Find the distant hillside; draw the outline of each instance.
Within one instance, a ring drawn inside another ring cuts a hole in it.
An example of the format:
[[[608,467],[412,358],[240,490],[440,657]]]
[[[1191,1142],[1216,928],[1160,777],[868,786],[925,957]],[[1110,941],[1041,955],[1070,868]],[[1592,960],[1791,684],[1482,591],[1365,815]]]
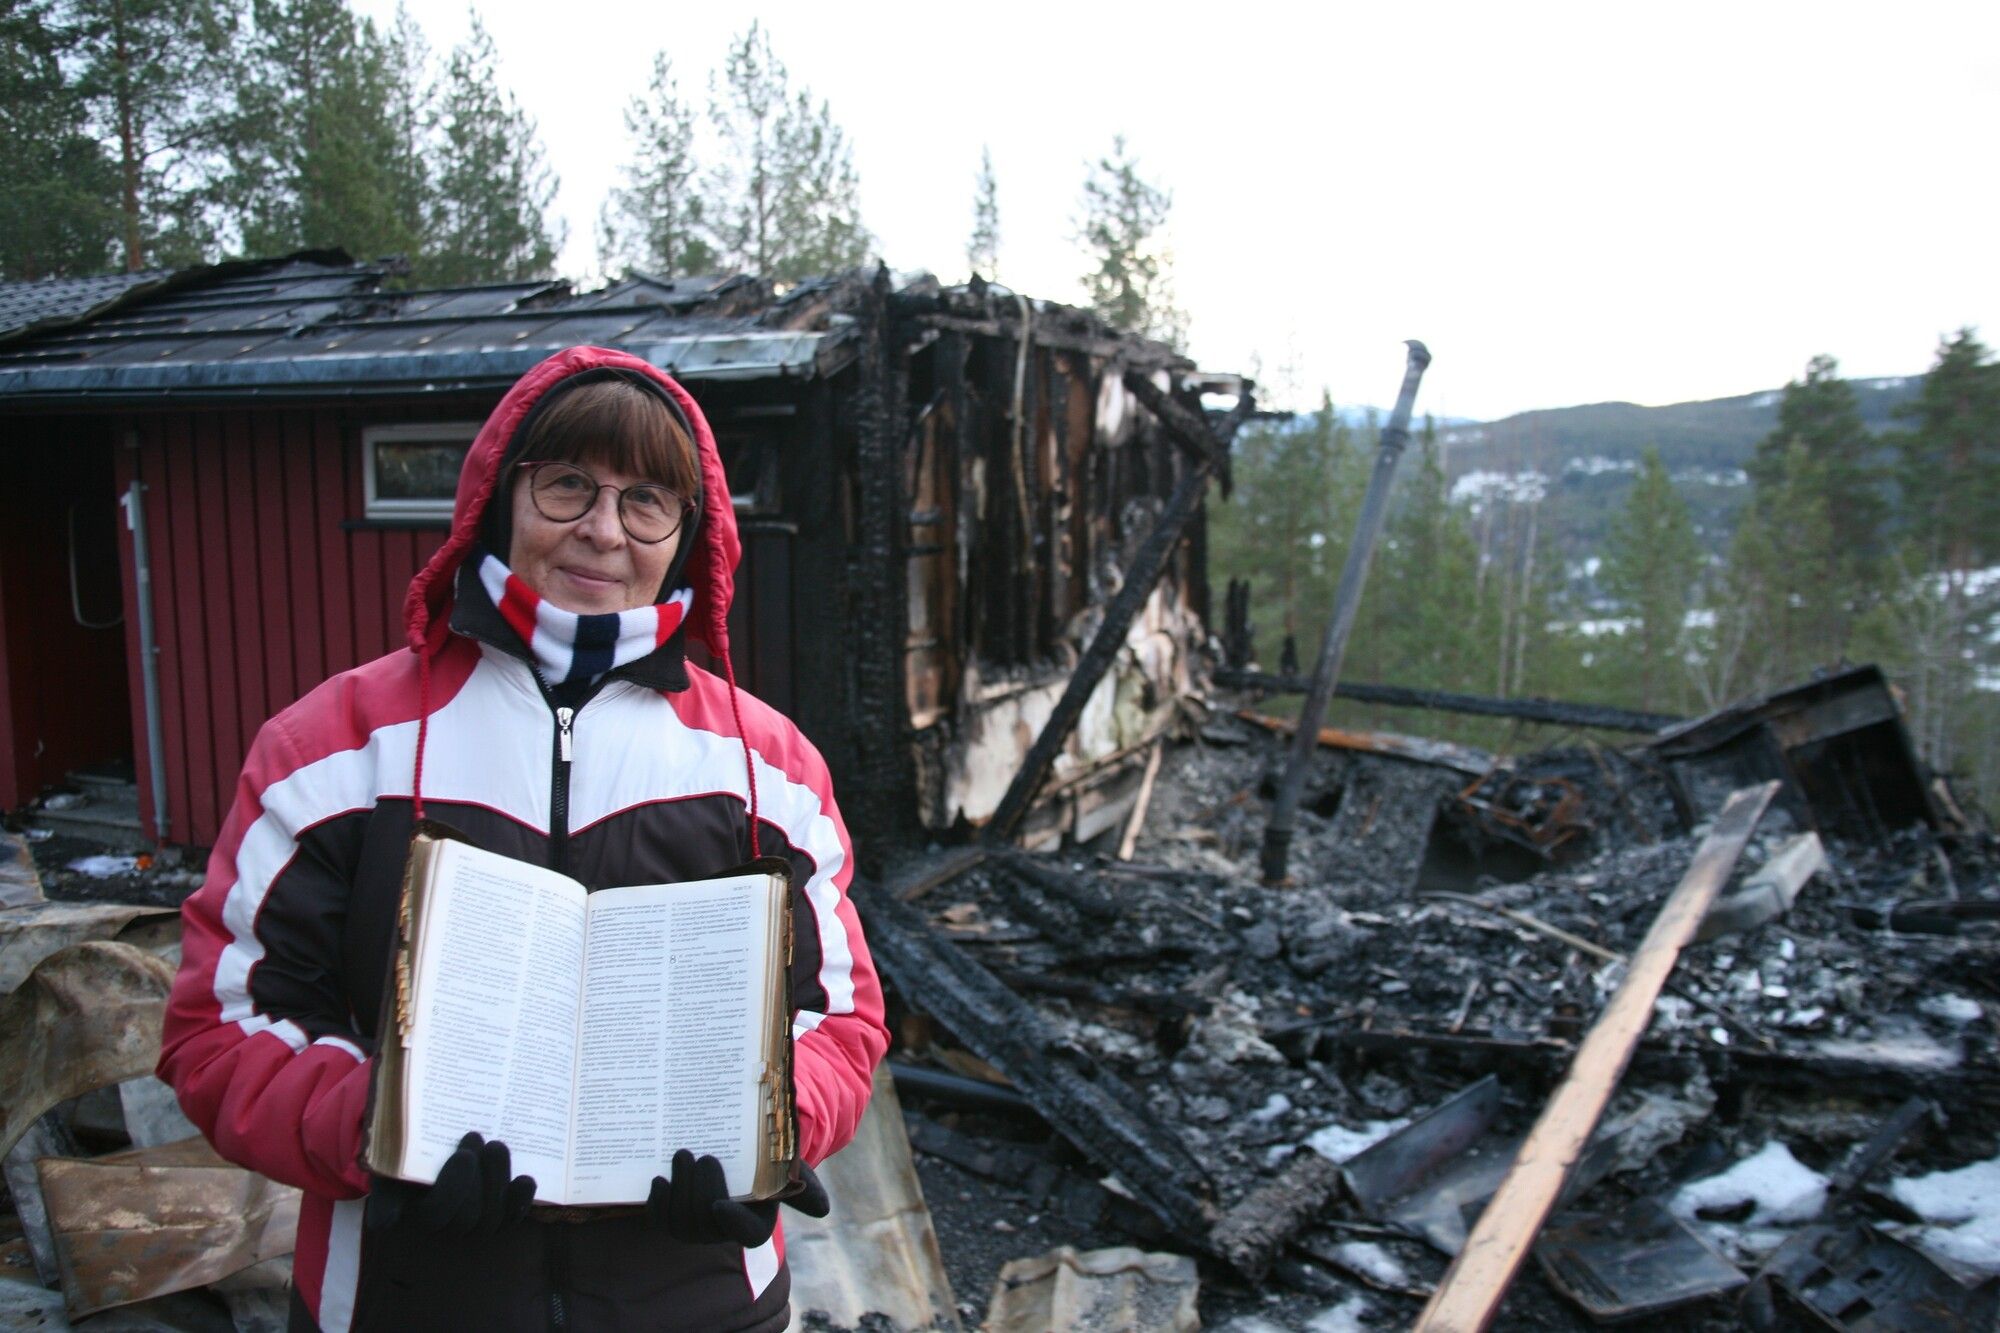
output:
[[[1653,407],[1617,402],[1524,412],[1495,422],[1452,426],[1440,432],[1452,474],[1481,469],[1513,471],[1528,467],[1553,475],[1573,459],[1597,457],[1618,461],[1636,461],[1648,445],[1657,445],[1670,469],[1741,469],[1757,443],[1774,428],[1781,391],[1772,390],[1750,395]],[[1895,425],[1894,408],[1915,396],[1922,376],[1847,381],[1856,394],[1864,421],[1877,432]]]
[[[1454,497],[1478,507],[1541,500],[1540,525],[1552,549],[1573,571],[1602,552],[1644,450],[1657,446],[1690,510],[1706,549],[1721,555],[1748,487],[1744,469],[1759,442],[1775,428],[1779,389],[1742,396],[1654,407],[1609,402],[1528,412],[1493,422],[1450,426],[1439,431]],[[1851,380],[1865,424],[1879,433],[1899,426],[1894,408],[1917,395],[1922,376]]]

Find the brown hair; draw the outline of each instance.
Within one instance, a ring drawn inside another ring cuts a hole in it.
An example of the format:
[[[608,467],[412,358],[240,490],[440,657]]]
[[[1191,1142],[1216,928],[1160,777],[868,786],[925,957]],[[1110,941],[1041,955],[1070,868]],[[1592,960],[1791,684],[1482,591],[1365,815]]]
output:
[[[670,407],[659,397],[629,382],[605,379],[566,390],[533,415],[514,461],[598,462],[632,476],[660,482],[686,498],[699,495],[699,470],[693,442]]]

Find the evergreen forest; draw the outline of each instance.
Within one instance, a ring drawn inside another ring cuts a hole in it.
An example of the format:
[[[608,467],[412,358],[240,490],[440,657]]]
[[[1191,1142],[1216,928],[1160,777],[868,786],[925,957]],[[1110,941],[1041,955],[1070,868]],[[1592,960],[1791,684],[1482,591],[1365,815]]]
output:
[[[1903,690],[1919,752],[1990,808],[2000,808],[2000,548],[2000,366],[1970,328],[1943,339],[1925,376],[1852,383],[1824,356],[1778,393],[1656,410],[1612,403],[1425,427],[1402,463],[1394,509],[1345,662],[1346,679],[1507,696],[1538,695],[1692,715],[1847,662],[1879,661]],[[399,283],[427,286],[553,277],[566,240],[553,208],[558,179],[476,13],[466,40],[439,54],[406,13],[384,28],[334,0],[12,0],[0,19],[0,279],[19,280],[150,270],[319,248],[396,260]],[[596,211],[598,269],[676,275],[748,270],[782,283],[872,260],[851,145],[826,102],[793,80],[766,29],[754,21],[697,74],[659,54],[626,105],[621,180]],[[1373,459],[1377,429],[1367,415],[1325,401],[1318,411],[1255,423],[1238,439],[1233,500],[1210,502],[1211,582],[1247,579],[1261,665],[1278,668],[1289,643],[1309,670]],[[1112,323],[1184,346],[1193,316],[1179,304],[1164,228],[1173,200],[1123,135],[1083,167],[1074,232],[1083,302]],[[990,152],[981,150],[971,186],[967,272],[1005,280],[1001,195]],[[1348,722],[1438,734],[1511,750],[1559,738],[1441,714],[1399,714],[1340,705]]]
[[[1925,760],[1960,783],[1961,796],[2000,810],[2000,523],[2000,366],[1972,329],[1942,339],[1928,374],[1897,386],[1888,412],[1870,414],[1831,356],[1816,357],[1775,397],[1775,424],[1743,454],[1718,437],[1653,423],[1683,462],[1670,468],[1662,448],[1632,437],[1645,408],[1614,413],[1622,429],[1597,433],[1577,421],[1506,430],[1425,425],[1402,459],[1392,512],[1345,657],[1342,679],[1501,696],[1542,696],[1692,716],[1850,663],[1878,662],[1902,692],[1914,742]],[[1254,424],[1237,441],[1233,500],[1210,508],[1211,581],[1248,580],[1256,658],[1269,671],[1294,658],[1310,672],[1375,454],[1379,430],[1324,401],[1316,413]],[[1513,751],[1566,738],[1489,720],[1335,703],[1335,721],[1461,739]],[[1495,433],[1512,434],[1510,456],[1519,466],[1495,471],[1489,446]],[[1735,492],[1727,505],[1714,502],[1717,486]],[[1476,461],[1451,464],[1452,447]],[[1551,485],[1581,475],[1589,486]]]

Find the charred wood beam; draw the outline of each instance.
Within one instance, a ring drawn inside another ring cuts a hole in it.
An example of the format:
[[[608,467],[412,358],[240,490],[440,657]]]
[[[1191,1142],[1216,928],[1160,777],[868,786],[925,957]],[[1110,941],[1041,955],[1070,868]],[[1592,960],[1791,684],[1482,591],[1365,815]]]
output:
[[[1090,1227],[1111,1225],[1149,1243],[1166,1239],[1170,1233],[1146,1208],[1109,1190],[1096,1181],[1052,1161],[1032,1148],[981,1143],[925,1118],[905,1112],[905,1124],[912,1148],[1020,1192],[1033,1206]]]
[[[994,968],[996,977],[1016,991],[1038,993],[1172,1019],[1181,1019],[1204,1015],[1212,1008],[1208,1003],[1178,993],[1131,990],[1075,977],[1055,975],[1045,972],[1003,968]]]
[[[1300,1147],[1277,1177],[1253,1190],[1226,1213],[1213,1229],[1210,1239],[1215,1252],[1253,1282],[1263,1276],[1291,1238],[1316,1217],[1341,1187],[1341,1168],[1309,1147]]]
[[[1030,1102],[1012,1087],[893,1060],[888,1062],[890,1073],[899,1094],[939,1101],[955,1107],[1001,1114],[1037,1121],[1042,1119]]]
[[[1142,360],[1144,349],[1142,344],[1092,336],[1037,324],[1033,337],[1038,345],[1056,350],[1076,352],[1128,364],[1152,364]],[[1012,339],[1018,336],[1018,323],[1012,320],[980,319],[932,313],[913,312],[911,322],[921,328],[987,337]],[[1156,362],[1161,369],[1185,363],[1163,348]]]
[[[1198,420],[1180,422],[1180,428],[1200,427],[1200,437],[1193,446],[1198,458],[1184,469],[1156,523],[1139,546],[1093,640],[1080,659],[1066,687],[984,831],[985,842],[1010,842],[1095,688],[1115,660],[1131,626],[1161,576],[1192,515],[1196,512],[1217,459],[1227,457],[1230,440],[1254,407],[1254,396],[1246,389],[1216,435]],[[1128,387],[1141,382],[1157,393],[1157,388],[1133,373],[1126,374]],[[1178,429],[1173,421],[1162,421],[1170,435]]]
[[[883,575],[895,566],[909,504],[903,492],[906,415],[903,397],[907,377],[890,328],[888,274],[879,268],[856,323],[861,343],[859,382],[855,391],[858,516],[855,548],[851,554],[848,587],[853,616],[851,702],[853,770],[860,781],[849,785],[849,811],[858,846],[880,848],[911,844],[918,805],[907,710],[903,706],[903,633],[907,625],[906,580]]]
[[[1112,1074],[1066,1052],[1059,1034],[1032,1008],[962,950],[935,935],[915,910],[888,895],[864,890],[857,896],[874,959],[905,1000],[939,1020],[961,1043],[1000,1072],[1052,1126],[1094,1162],[1115,1173],[1136,1198],[1190,1245],[1202,1245],[1215,1217],[1206,1175],[1173,1127],[1152,1114],[1138,1093]]]
[[[1406,371],[1395,407],[1382,431],[1376,459],[1338,587],[1286,765],[1273,798],[1260,853],[1260,869],[1267,885],[1289,881],[1289,857],[1295,813],[1333,686],[1337,683],[1349,633],[1355,620],[1376,545],[1385,522],[1390,484],[1405,444],[1418,386],[1432,356],[1422,342],[1409,339]]]
[[[1645,733],[1653,733],[1686,720],[1679,716],[1538,698],[1507,699],[1387,685],[1339,682],[1334,686],[1334,696],[1367,704],[1417,708],[1514,719],[1551,724]],[[1216,683],[1231,688],[1254,689],[1272,693],[1305,693],[1311,683],[1304,677],[1223,667],[1212,674]]]

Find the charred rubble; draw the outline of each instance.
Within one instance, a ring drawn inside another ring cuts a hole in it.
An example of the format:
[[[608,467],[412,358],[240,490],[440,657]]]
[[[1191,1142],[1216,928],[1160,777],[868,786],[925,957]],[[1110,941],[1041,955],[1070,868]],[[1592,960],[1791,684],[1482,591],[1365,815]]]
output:
[[[973,1178],[1035,1215],[1062,1219],[1075,1243],[1171,1249],[1201,1260],[1203,1320],[1215,1326],[1344,1301],[1357,1326],[1406,1327],[1417,1317],[1708,831],[1723,795],[1756,779],[1779,783],[1697,940],[1683,950],[1612,1100],[1507,1297],[1496,1327],[1567,1328],[1650,1313],[1663,1328],[1982,1328],[2000,1312],[2000,1222],[1921,1195],[1971,1191],[2000,1150],[2000,846],[1918,768],[1883,679],[1868,667],[1662,731],[1646,741],[1557,747],[1511,763],[1470,749],[1374,733],[1324,731],[1298,819],[1290,885],[1259,882],[1257,840],[1286,739],[1249,698],[1216,694],[1204,722],[1164,757],[1132,859],[1118,859],[1113,836],[1057,854],[963,847],[912,861],[859,896],[895,1006],[897,1079],[919,1164],[962,1195]]]

